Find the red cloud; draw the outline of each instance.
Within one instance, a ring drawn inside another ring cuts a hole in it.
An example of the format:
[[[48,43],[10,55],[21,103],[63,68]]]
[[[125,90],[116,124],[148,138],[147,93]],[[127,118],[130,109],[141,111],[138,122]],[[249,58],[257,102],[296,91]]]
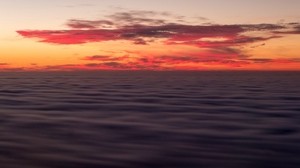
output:
[[[116,40],[118,39],[117,35],[121,33],[116,30],[110,30],[99,29],[95,30],[62,30],[54,31],[50,30],[34,31],[17,31],[19,34],[25,37],[30,38],[37,38],[42,39],[41,42],[53,43],[60,44],[79,44],[91,42],[96,42],[112,40]]]
[[[130,58],[127,56],[116,57],[110,56],[99,55],[95,55],[93,56],[88,56],[84,58],[83,59],[83,60],[92,61],[120,61],[125,60]]]
[[[146,45],[157,40],[164,41],[164,45],[185,45],[194,46],[207,49],[207,52],[182,55],[182,54],[155,56],[144,56],[142,53],[138,58],[127,56],[114,56],[96,55],[83,58],[83,60],[93,62],[80,65],[66,65],[46,67],[46,69],[61,69],[59,68],[71,69],[75,68],[86,69],[165,69],[177,67],[184,67],[189,64],[225,65],[237,67],[244,65],[253,63],[260,64],[278,62],[278,60],[267,59],[263,58],[259,59],[251,59],[251,57],[241,52],[238,48],[244,45],[259,42],[263,43],[268,40],[281,37],[287,34],[299,34],[300,28],[299,23],[287,24],[247,24],[217,25],[189,24],[186,22],[178,21],[178,17],[167,13],[158,13],[150,11],[132,11],[128,12],[122,12],[111,15],[102,20],[71,20],[66,23],[69,29],[63,30],[20,30],[16,32],[24,37],[40,39],[41,42],[59,44],[80,44],[94,42],[125,40],[137,45]],[[260,31],[254,36],[248,34],[253,34]],[[172,19],[166,19],[166,17],[172,17]],[[297,62],[294,59],[288,61]],[[179,20],[184,19],[181,16]]]
[[[225,48],[220,48],[210,52],[216,55],[207,55],[207,53],[200,53],[196,55],[178,55],[148,56],[144,56],[137,58],[130,57],[126,56],[117,57],[109,56],[88,56],[83,59],[90,62],[82,64],[72,64],[58,65],[42,67],[37,67],[36,70],[59,71],[72,70],[186,70],[205,69],[205,67],[216,66],[220,66],[226,68],[241,68],[253,64],[264,66],[264,64],[288,64],[299,63],[300,61],[299,59],[275,59],[261,58],[257,59],[246,57],[248,56],[241,57],[238,50],[234,50]],[[235,54],[237,55],[230,55],[230,53]],[[189,65],[194,64],[193,67]],[[15,70],[21,70],[20,68]],[[7,70],[12,70],[11,68]]]
[[[24,37],[29,38],[36,38],[41,39],[41,42],[60,44],[79,44],[93,42],[100,42],[114,40],[127,40],[139,45],[145,45],[157,39],[164,39],[167,44],[176,44],[193,45],[201,47],[229,46],[233,46],[260,41],[264,41],[278,36],[273,35],[269,37],[255,37],[243,35],[243,33],[254,31],[266,31],[270,33],[280,32],[286,32],[287,26],[272,24],[233,25],[209,25],[193,24],[193,25],[180,22],[175,23],[162,17],[171,16],[173,15],[166,13],[158,13],[150,11],[131,11],[129,12],[122,12],[107,16],[107,18],[102,20],[71,20],[66,24],[71,30],[21,30],[16,32]],[[223,38],[225,41],[205,41],[204,38]],[[151,17],[159,17],[155,19]]]
[[[106,56],[102,55],[88,56],[82,59],[88,61],[92,61],[92,63],[85,64],[89,67],[94,67],[92,68],[101,67],[109,67],[113,69],[162,69],[170,67],[176,67],[180,65],[187,64],[227,64],[232,63],[237,64],[244,64],[250,62],[247,60],[240,60],[248,58],[248,57],[242,54],[239,50],[230,48],[215,48],[202,53],[187,54],[185,55],[180,54],[170,55],[156,55],[150,56],[140,55],[139,57],[121,56],[117,57],[113,56]]]
[[[174,44],[197,45],[201,47],[228,46],[233,46],[246,43],[251,43],[259,41],[265,41],[274,37],[253,37],[242,35],[240,34],[252,30],[244,29],[243,25],[220,25],[204,26],[182,25],[174,25],[152,26],[136,25],[138,26],[128,26],[116,29],[98,29],[76,30],[27,30],[17,31],[21,36],[29,38],[39,38],[43,42],[61,44],[79,44],[93,42],[98,42],[114,40],[128,40],[133,42],[136,44],[147,44],[147,40],[144,38],[161,39],[166,39],[167,44]],[[202,41],[203,38],[221,38],[226,39],[222,42],[206,41]],[[256,25],[252,26],[256,28]]]

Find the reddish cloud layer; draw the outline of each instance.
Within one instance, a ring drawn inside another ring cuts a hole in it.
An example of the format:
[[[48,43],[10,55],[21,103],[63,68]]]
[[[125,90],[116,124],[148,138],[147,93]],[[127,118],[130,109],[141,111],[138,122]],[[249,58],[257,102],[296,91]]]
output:
[[[300,64],[300,59],[281,59],[259,58],[252,58],[248,56],[243,54],[240,50],[231,48],[214,48],[202,53],[196,53],[188,55],[179,54],[177,55],[146,56],[144,55],[138,57],[130,56],[118,56],[120,57],[112,56],[88,56],[82,59],[88,61],[92,61],[92,63],[88,63],[83,66],[90,68],[113,69],[120,69],[118,70],[131,69],[135,70],[138,69],[151,70],[155,69],[158,70],[177,69],[183,65],[206,66],[217,66],[221,65],[224,67],[240,67],[251,64],[258,64],[262,65],[270,63],[292,63],[299,62]]]
[[[97,55],[84,57],[83,60],[91,62],[83,65],[62,65],[58,67],[47,67],[50,69],[65,67],[66,68],[83,68],[120,69],[168,69],[180,65],[200,63],[210,65],[219,65],[219,64],[237,67],[254,63],[261,64],[279,61],[265,58],[259,59],[253,59],[238,48],[247,44],[262,42],[260,45],[255,44],[253,48],[265,45],[265,42],[271,39],[280,38],[288,34],[300,34],[300,23],[278,24],[234,24],[230,25],[202,24],[190,24],[183,16],[177,16],[167,13],[160,13],[149,11],[130,11],[128,12],[122,12],[109,15],[104,19],[100,20],[78,20],[74,19],[67,22],[68,29],[64,30],[20,30],[16,32],[24,37],[40,39],[41,42],[59,44],[79,44],[95,42],[126,40],[136,45],[146,45],[159,40],[164,42],[163,45],[182,45],[195,46],[201,48],[205,48],[207,52],[182,55],[176,55],[150,56],[140,55],[138,58],[130,56],[120,56],[122,57]],[[287,60],[290,61],[299,62],[294,60]],[[256,36],[250,35],[251,34],[256,34]]]
[[[275,32],[284,32],[288,33],[297,32],[299,28],[295,27],[294,30],[285,31],[288,27],[285,25],[267,24],[238,25],[214,25],[188,24],[183,21],[182,17],[176,16],[166,13],[158,13],[150,11],[132,11],[128,12],[122,12],[107,16],[106,19],[100,20],[70,20],[66,25],[71,29],[67,30],[21,30],[17,32],[24,37],[29,38],[38,38],[43,42],[59,44],[79,44],[93,42],[99,42],[115,40],[126,40],[131,41],[135,44],[147,44],[150,37],[150,43],[158,39],[164,39],[167,44],[175,44],[196,45],[200,47],[230,46],[234,46],[247,43],[251,43],[259,41],[264,41],[276,37]],[[269,37],[255,37],[243,35],[242,33],[253,32],[257,31],[273,33],[273,35]],[[208,41],[202,40],[205,38],[222,38],[225,40],[221,42]],[[169,20],[165,18],[169,16]]]
[[[156,26],[154,25],[150,26],[146,25],[135,25],[125,26],[113,29],[95,29],[95,25],[91,24],[87,25],[82,23],[72,23],[73,28],[76,27],[83,27],[87,29],[58,30],[21,30],[17,32],[24,37],[31,38],[39,38],[43,42],[59,44],[79,44],[93,42],[99,42],[115,40],[128,40],[134,42],[134,44],[147,44],[146,38],[155,39],[165,39],[168,44],[174,44],[197,45],[200,47],[229,46],[233,46],[247,43],[251,43],[259,41],[264,41],[279,36],[263,37],[254,37],[242,35],[244,33],[251,31],[268,31],[276,29],[283,29],[282,27],[274,25],[268,25],[271,27],[262,27],[262,25],[208,25],[210,26],[196,25],[170,24]],[[205,38],[221,38],[226,39],[221,42],[207,41],[201,40]]]
[[[221,57],[217,58],[213,57],[189,56],[166,56],[147,57],[135,58],[129,58],[123,57],[119,60],[111,61],[115,59],[114,57],[110,58],[108,56],[102,60],[100,59],[95,60],[91,63],[79,64],[71,64],[41,67],[44,70],[79,70],[77,69],[84,70],[186,70],[205,69],[209,69],[209,67],[215,67],[220,66],[225,69],[229,68],[232,69],[241,68],[249,65],[254,64],[262,66],[266,65],[268,66],[274,64],[291,64],[296,62],[300,62],[294,59],[269,59],[265,58],[259,59],[252,59],[248,58],[240,59],[235,59],[229,56],[227,57]]]
[[[115,40],[120,39],[116,36],[121,32],[118,32],[118,30],[110,30],[98,29],[96,30],[62,30],[54,31],[50,30],[32,31],[17,31],[19,34],[25,37],[30,38],[37,38],[42,39],[41,42],[53,43],[60,44],[79,44],[91,42],[98,42],[111,40]]]

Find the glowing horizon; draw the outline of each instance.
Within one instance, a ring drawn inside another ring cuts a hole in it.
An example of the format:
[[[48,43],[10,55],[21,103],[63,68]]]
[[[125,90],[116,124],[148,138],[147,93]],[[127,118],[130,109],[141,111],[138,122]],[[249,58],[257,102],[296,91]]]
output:
[[[54,0],[53,3],[30,0],[26,3],[1,2],[1,11],[12,15],[6,16],[0,16],[4,23],[4,29],[0,32],[1,52],[1,58],[0,67],[2,71],[29,71],[78,70],[300,70],[300,57],[299,53],[300,43],[300,14],[295,6],[300,5],[300,1],[292,0],[281,0],[245,1],[241,2],[236,0],[227,1],[223,0],[214,0],[210,2],[198,0],[190,0],[186,1],[178,0],[173,1],[163,0],[171,6],[161,5],[157,2],[131,0],[126,2],[121,0],[109,1],[91,1],[75,0],[71,2],[66,0],[60,1]],[[18,16],[14,11],[21,12]]]

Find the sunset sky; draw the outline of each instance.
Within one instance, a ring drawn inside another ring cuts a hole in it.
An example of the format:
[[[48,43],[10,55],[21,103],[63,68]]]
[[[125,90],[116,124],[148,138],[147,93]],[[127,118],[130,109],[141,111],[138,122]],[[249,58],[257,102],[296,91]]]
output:
[[[300,0],[151,0],[53,0],[49,1],[37,0],[0,0],[0,21],[1,25],[0,38],[0,67],[2,71],[27,70],[49,71],[58,70],[300,70]]]

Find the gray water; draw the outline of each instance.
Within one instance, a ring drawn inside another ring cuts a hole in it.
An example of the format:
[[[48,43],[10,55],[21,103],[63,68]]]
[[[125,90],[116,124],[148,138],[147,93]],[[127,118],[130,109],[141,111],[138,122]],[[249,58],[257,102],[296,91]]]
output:
[[[0,168],[142,168],[300,168],[300,72],[99,72],[31,73],[0,73]]]

